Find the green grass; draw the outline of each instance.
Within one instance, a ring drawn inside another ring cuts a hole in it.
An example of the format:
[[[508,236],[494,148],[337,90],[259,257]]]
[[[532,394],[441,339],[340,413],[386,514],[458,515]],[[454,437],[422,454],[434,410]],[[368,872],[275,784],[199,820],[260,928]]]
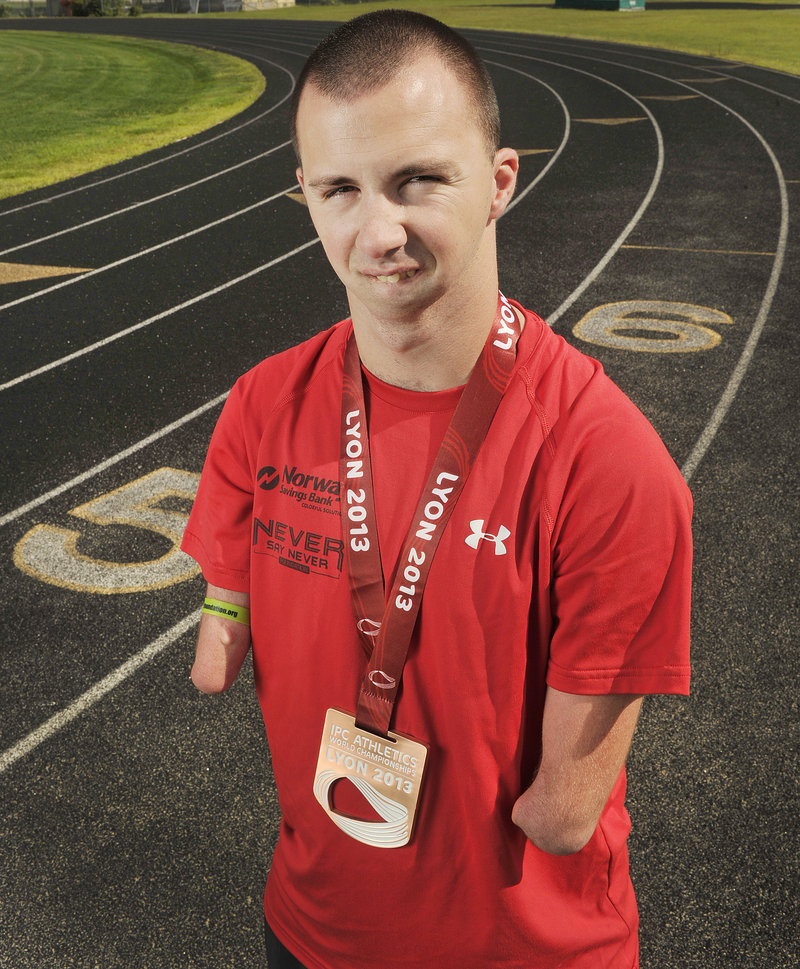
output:
[[[419,0],[399,0],[396,5],[430,14],[454,27],[492,29],[601,40],[654,47],[734,60],[800,74],[800,10],[769,10],[770,0],[762,0],[766,9],[714,9],[714,0],[704,9],[685,9],[676,3],[674,9],[623,12],[555,9],[550,0],[445,0],[438,2]],[[284,19],[345,20],[364,12],[389,6],[391,2],[302,6],[278,10],[226,15],[230,16]]]
[[[0,32],[0,75],[3,79],[3,95],[0,99],[0,130],[3,134],[0,155],[0,199],[96,169],[196,133],[225,120],[252,103],[264,89],[264,76],[252,65],[236,58],[183,45],[109,37],[6,30]]]

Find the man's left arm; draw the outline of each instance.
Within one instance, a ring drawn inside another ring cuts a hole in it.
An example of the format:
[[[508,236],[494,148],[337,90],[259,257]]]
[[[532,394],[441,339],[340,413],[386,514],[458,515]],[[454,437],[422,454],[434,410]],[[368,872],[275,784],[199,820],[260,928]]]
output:
[[[643,699],[641,695],[573,695],[547,687],[542,729],[542,759],[534,781],[515,803],[512,814],[513,821],[538,848],[551,854],[562,855],[576,853],[590,840],[613,787],[627,758]]]

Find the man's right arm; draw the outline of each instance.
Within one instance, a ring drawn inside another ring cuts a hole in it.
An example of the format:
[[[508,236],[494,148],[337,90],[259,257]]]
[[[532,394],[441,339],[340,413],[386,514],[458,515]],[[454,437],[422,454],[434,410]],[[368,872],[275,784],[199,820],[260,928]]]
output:
[[[194,663],[191,673],[191,678],[195,686],[204,693],[215,694],[225,691],[232,685],[250,648],[250,627],[239,622],[219,616],[202,613]],[[249,608],[250,594],[227,590],[208,584],[207,597]]]

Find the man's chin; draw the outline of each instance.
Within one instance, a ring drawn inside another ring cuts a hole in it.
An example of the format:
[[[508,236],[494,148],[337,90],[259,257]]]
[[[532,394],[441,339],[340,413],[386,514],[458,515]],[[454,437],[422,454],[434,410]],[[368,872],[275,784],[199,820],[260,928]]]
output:
[[[421,285],[422,281],[412,280],[407,281],[417,285],[406,286],[390,283],[386,284],[382,283],[370,284],[356,292],[349,291],[351,307],[357,306],[363,311],[379,319],[414,322],[432,305],[442,296],[434,285]]]

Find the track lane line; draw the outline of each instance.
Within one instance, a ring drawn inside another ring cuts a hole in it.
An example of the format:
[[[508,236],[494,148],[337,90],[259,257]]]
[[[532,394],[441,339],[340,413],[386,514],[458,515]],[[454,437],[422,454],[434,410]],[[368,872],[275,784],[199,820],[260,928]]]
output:
[[[742,84],[759,89],[768,94],[800,105],[800,99],[733,74],[724,73],[739,68],[747,68],[762,71],[797,80],[797,76],[783,71],[745,62],[733,62],[721,63],[717,66],[705,66],[678,61],[677,57],[687,52],[675,51],[676,59],[649,55],[631,50],[629,56],[642,60],[666,65],[687,70],[695,70],[716,75],[729,80],[734,80]],[[554,53],[560,53],[587,58],[585,54],[572,54],[573,51],[582,49],[565,41],[563,47],[545,45],[537,41],[537,49],[541,49]],[[611,44],[601,47],[601,42],[596,42],[598,47],[605,53],[613,55],[617,53]],[[519,49],[530,49],[520,45]]]
[[[664,146],[662,132],[652,112],[640,99],[612,81],[571,65],[566,65],[533,55],[515,53],[511,55],[547,64],[578,73],[611,87],[630,99],[647,115],[655,135],[657,146],[657,161],[650,185],[635,213],[599,261],[578,286],[561,304],[555,311],[547,316],[546,321],[552,327],[598,277],[604,270],[636,227],[653,199],[660,183],[664,165]],[[492,51],[496,53],[509,53],[504,51]],[[481,50],[491,50],[482,46]]]
[[[180,150],[166,157],[70,191],[0,213],[0,217],[35,205],[39,205],[81,191],[87,190],[147,169],[202,147],[236,132],[262,119],[286,102],[292,95],[296,82],[295,76],[286,68],[268,59],[250,55],[253,60],[260,60],[288,74],[291,84],[289,91],[274,105],[254,118],[226,132],[221,133],[194,146]],[[1,256],[21,249],[97,223],[144,205],[166,198],[235,170],[290,145],[292,141],[284,141],[279,145],[230,167],[216,172],[197,181],[183,185],[171,191],[134,204],[97,218],[24,243],[20,245],[0,251]],[[216,46],[212,49],[241,56],[235,48],[224,48]],[[247,44],[259,50],[263,48],[253,44]],[[284,52],[282,48],[268,47],[272,49]],[[303,55],[293,51],[287,51],[291,54]]]
[[[56,369],[83,356],[109,345],[125,337],[232,287],[268,269],[318,243],[320,238],[316,237],[311,240],[245,273],[166,310],[83,348],[6,382],[0,385],[0,391],[4,391],[49,371]]]
[[[250,164],[291,145],[291,141],[287,140],[264,152],[191,183],[186,184],[168,192],[140,201],[121,209],[0,251],[0,257],[32,246],[99,223],[198,186]],[[237,211],[188,233],[160,243],[156,246],[81,274],[81,275],[0,305],[0,311],[11,308],[68,285],[76,283],[150,253],[161,247],[180,241],[208,228],[212,228],[231,218],[247,213],[257,206],[273,200],[286,192],[281,192],[252,206]],[[498,62],[496,66],[515,72],[548,89],[560,103],[567,122],[567,130],[559,148],[540,174],[513,200],[509,208],[517,204],[547,172],[563,149],[569,134],[569,114],[563,101],[550,86],[529,74]],[[5,385],[0,385],[0,390],[5,389]],[[295,186],[286,191],[292,191]]]
[[[752,360],[770,311],[782,271],[787,249],[789,224],[788,191],[780,162],[768,142],[750,121],[727,104],[684,81],[677,80],[640,67],[586,55],[571,55],[644,74],[681,87],[694,93],[731,115],[750,131],[761,144],[771,163],[776,176],[781,210],[776,250],[772,268],[760,305],[744,347],[718,402],[681,468],[681,472],[687,483],[693,478],[701,462],[708,451],[736,397]]]
[[[74,701],[50,718],[37,728],[0,754],[0,775],[5,771],[98,702],[192,628],[199,623],[201,613],[199,609],[180,620],[168,630],[91,687]]]
[[[692,479],[714,440],[736,397],[754,356],[756,348],[766,324],[777,289],[782,271],[788,244],[789,218],[788,192],[781,165],[770,145],[762,135],[749,121],[729,107],[714,99],[709,99],[739,119],[754,135],[760,142],[772,164],[776,175],[780,199],[781,214],[775,258],[764,294],[748,338],[723,392],[708,421],[683,465],[681,471],[687,482]]]
[[[564,100],[550,85],[528,73],[504,63],[486,60],[487,64],[518,74],[542,86],[550,92],[561,108],[564,118],[564,130],[560,144],[539,174],[521,191],[516,194],[502,214],[501,218],[508,214],[548,173],[555,164],[565,149],[571,134],[571,116]]]
[[[285,195],[299,186],[297,183],[255,203],[235,211],[180,235],[174,237],[77,276],[0,305],[0,311],[5,310],[40,297],[47,294],[75,284],[121,266],[209,230],[236,218],[247,214]],[[1,385],[0,390],[4,389],[6,385]]]
[[[117,217],[144,206],[155,203],[201,185],[263,159],[275,152],[289,146],[292,141],[285,141],[264,152],[197,180],[156,196],[151,197],[94,218],[0,251],[0,256],[4,256],[21,250],[97,224],[104,221]]]
[[[130,446],[107,458],[74,477],[11,511],[0,516],[0,528],[16,520],[29,512],[77,486],[89,480],[175,431],[223,403],[228,396],[229,390],[179,418]]]

